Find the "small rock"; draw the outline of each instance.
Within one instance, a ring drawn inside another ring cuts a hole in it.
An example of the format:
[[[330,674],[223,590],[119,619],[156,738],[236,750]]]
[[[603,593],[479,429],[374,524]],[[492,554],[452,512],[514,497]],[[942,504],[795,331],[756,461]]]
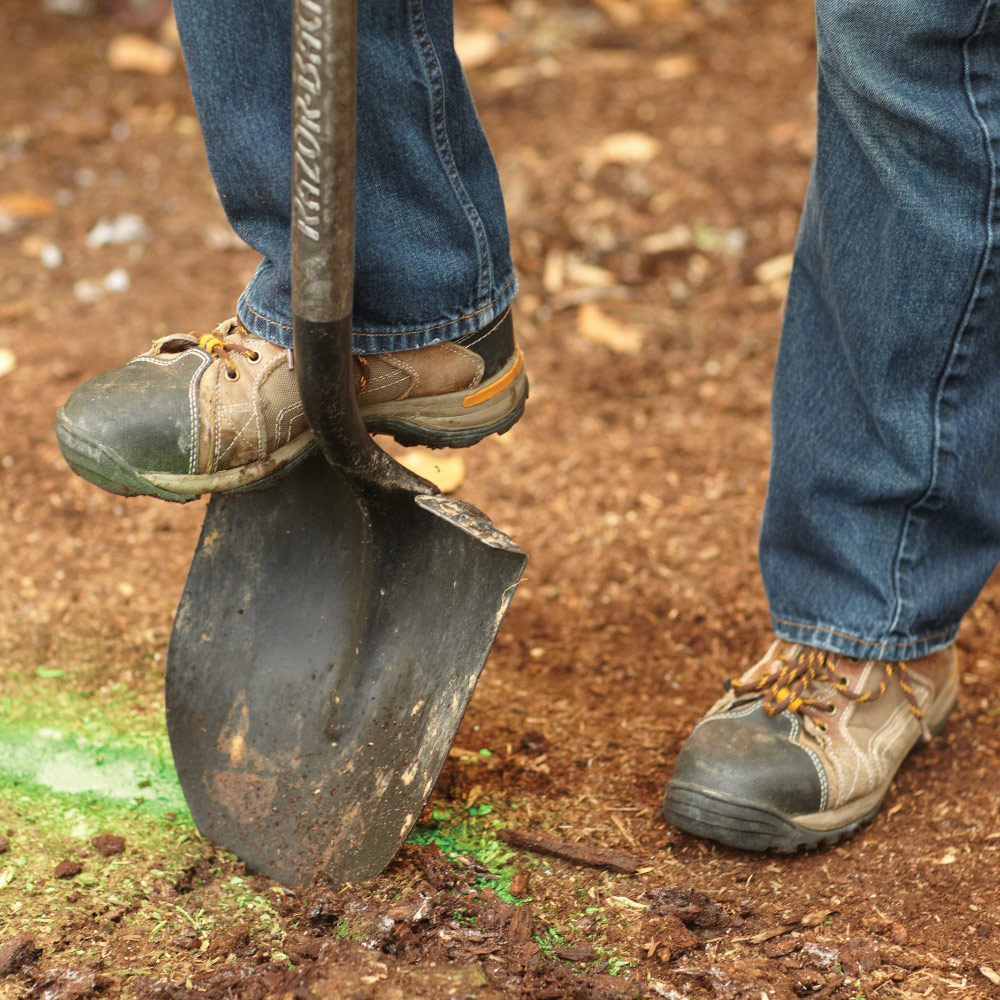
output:
[[[149,241],[152,237],[152,232],[143,218],[133,213],[123,213],[113,218],[101,218],[88,234],[85,240],[87,246],[93,250],[110,245],[119,245],[128,243]]]
[[[908,932],[904,925],[897,923],[892,925],[890,933],[890,937],[893,943],[901,946],[907,944],[908,940]]]
[[[127,271],[122,268],[115,268],[105,276],[102,283],[106,291],[113,293],[122,293],[126,291],[130,288],[130,277]]]
[[[4,837],[0,837],[0,854],[6,853],[9,849],[9,840]]]
[[[62,879],[66,879],[74,877],[82,871],[83,865],[79,862],[66,859],[60,862],[56,867],[53,873],[55,878]]]
[[[82,17],[90,14],[93,10],[92,0],[43,0],[43,7],[46,12],[68,16]]]
[[[53,243],[47,242],[41,248],[39,254],[39,259],[43,266],[49,269],[55,269],[61,266],[63,262],[63,254],[59,247]]]
[[[16,356],[12,350],[8,348],[0,348],[0,377],[8,374],[15,370],[17,366],[17,360]]]
[[[41,954],[41,949],[37,948],[33,939],[27,934],[21,934],[4,943],[0,948],[0,976],[8,976],[17,972],[25,966],[36,961]]]
[[[839,959],[839,952],[837,948],[832,946],[825,946],[815,942],[805,942],[800,949],[800,954],[804,963],[814,968],[822,970],[834,968]]]
[[[92,844],[99,854],[104,857],[108,857],[122,853],[127,845],[124,837],[112,834],[102,833],[93,838]]]
[[[66,969],[49,969],[39,978],[31,995],[45,998],[45,1000],[84,1000],[92,997],[99,991],[112,984],[108,977],[98,977],[94,972]]]
[[[199,947],[199,943],[198,939],[187,935],[183,935],[176,938],[171,941],[172,945],[183,950],[190,951],[194,950]]]
[[[93,304],[99,301],[103,298],[105,293],[102,287],[84,279],[75,282],[73,286],[73,292],[78,301],[87,304]]]

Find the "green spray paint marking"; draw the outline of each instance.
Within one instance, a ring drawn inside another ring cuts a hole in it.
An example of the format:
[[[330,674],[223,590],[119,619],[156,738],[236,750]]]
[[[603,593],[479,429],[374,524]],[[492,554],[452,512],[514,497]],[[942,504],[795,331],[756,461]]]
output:
[[[0,728],[0,784],[17,783],[46,789],[63,795],[80,795],[113,803],[128,804],[155,814],[170,812],[186,817],[188,812],[164,735],[160,746],[130,744],[118,737],[97,742],[54,727],[30,727],[19,725]]]

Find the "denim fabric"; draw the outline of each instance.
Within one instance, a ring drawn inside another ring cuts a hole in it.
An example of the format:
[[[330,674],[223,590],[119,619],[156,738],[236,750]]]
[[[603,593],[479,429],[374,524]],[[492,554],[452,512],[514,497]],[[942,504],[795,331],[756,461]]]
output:
[[[355,307],[355,352],[368,353],[409,349],[456,338],[482,327],[505,309],[515,294],[507,228],[497,171],[454,50],[451,0],[394,0],[359,4],[358,151]],[[173,0],[185,60],[215,182],[233,229],[264,258],[238,303],[239,317],[250,331],[284,347],[291,344],[290,260],[291,148],[291,1],[246,4],[240,0]]]
[[[761,536],[761,564],[776,634],[852,656],[910,659],[948,645],[1000,556],[1000,290],[998,282],[1000,95],[1000,13],[996,0],[818,0],[818,145],[795,258],[774,386],[772,471]]]

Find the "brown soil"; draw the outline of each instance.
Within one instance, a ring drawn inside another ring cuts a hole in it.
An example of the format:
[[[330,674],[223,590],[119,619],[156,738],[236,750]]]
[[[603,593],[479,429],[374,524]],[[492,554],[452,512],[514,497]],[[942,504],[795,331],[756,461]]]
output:
[[[339,893],[319,883],[295,897],[260,879],[255,888],[277,906],[290,961],[276,961],[240,927],[155,946],[131,932],[128,908],[94,913],[82,902],[0,946],[0,996],[39,997],[485,997],[1000,997],[1000,838],[997,583],[989,585],[962,630],[963,699],[945,733],[905,764],[877,820],[846,845],[797,857],[746,856],[674,832],[658,815],[661,791],[681,742],[721,685],[766,647],[767,612],[755,565],[756,530],[767,477],[769,384],[780,322],[781,264],[770,276],[756,267],[791,250],[811,152],[814,51],[810,6],[791,0],[561,0],[464,3],[461,28],[494,32],[502,48],[469,76],[502,170],[522,288],[515,317],[533,378],[528,415],[511,433],[471,450],[462,494],[528,549],[532,559],[460,733],[457,745],[495,748],[492,759],[451,758],[433,796],[444,803],[519,802],[519,825],[640,858],[639,875],[607,874],[549,859],[530,872],[531,902],[513,908],[482,887],[476,864],[407,847],[380,880]],[[160,77],[111,71],[105,60],[113,22],[46,14],[38,0],[5,0],[0,16],[0,55],[6,68],[0,130],[0,195],[25,191],[54,201],[0,231],[0,346],[14,350],[19,366],[0,381],[0,659],[4,670],[34,670],[72,650],[98,686],[161,672],[167,634],[199,526],[201,508],[110,497],[73,476],[62,463],[52,432],[54,410],[81,379],[124,361],[156,335],[210,325],[229,314],[254,258],[227,244],[181,69]],[[144,216],[154,233],[151,242],[89,250],[83,239],[99,218],[129,211]],[[150,881],[163,899],[187,898],[212,910],[212,880],[241,870],[208,849],[186,886]],[[74,281],[99,281],[115,266],[129,271],[132,290],[85,305],[74,296]],[[637,131],[661,143],[656,157],[602,147],[606,135]],[[40,240],[57,243],[66,260],[52,271],[36,260]],[[611,348],[580,336],[589,322],[610,333]],[[642,336],[631,354],[611,318]],[[574,262],[612,271],[613,288]]]

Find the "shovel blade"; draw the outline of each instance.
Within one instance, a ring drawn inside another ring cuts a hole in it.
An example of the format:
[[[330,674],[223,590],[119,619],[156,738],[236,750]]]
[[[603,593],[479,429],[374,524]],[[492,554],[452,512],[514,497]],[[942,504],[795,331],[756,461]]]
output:
[[[244,860],[250,868],[291,886],[306,884],[321,869],[340,882],[372,878],[384,868],[414,825],[440,772],[527,558],[523,551],[473,508],[455,501],[403,491],[366,490],[316,454],[273,491],[211,499],[174,625],[167,660],[166,691],[168,729],[179,778],[200,831]]]

